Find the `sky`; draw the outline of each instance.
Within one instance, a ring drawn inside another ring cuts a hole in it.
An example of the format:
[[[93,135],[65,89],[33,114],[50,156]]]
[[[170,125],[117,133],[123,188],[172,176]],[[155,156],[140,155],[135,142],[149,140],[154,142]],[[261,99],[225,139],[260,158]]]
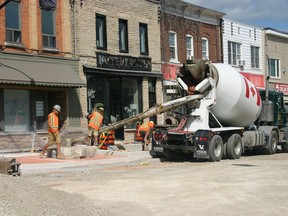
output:
[[[225,13],[225,17],[241,23],[264,28],[268,27],[276,29],[282,31],[288,32],[288,0],[182,0],[193,4]]]

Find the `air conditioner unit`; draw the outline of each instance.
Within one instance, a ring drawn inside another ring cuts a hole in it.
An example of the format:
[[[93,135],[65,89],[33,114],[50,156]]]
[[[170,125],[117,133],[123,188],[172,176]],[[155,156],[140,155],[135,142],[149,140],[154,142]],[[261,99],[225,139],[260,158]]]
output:
[[[243,60],[238,60],[238,66],[245,66],[245,61]]]

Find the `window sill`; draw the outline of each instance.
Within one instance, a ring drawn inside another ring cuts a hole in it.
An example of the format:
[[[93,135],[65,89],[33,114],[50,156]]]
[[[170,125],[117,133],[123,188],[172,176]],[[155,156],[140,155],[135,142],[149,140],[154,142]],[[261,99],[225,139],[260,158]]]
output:
[[[55,53],[59,53],[59,50],[56,48],[43,47],[42,50],[44,52]]]
[[[180,63],[178,60],[174,59],[170,59],[169,63],[173,63],[178,64]]]
[[[10,47],[24,49],[25,48],[23,44],[11,42],[5,42],[5,46]]]

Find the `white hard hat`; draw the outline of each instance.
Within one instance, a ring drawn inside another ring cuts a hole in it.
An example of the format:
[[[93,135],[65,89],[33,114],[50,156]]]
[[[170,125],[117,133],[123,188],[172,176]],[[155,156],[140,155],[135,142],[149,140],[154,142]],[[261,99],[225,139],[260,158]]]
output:
[[[105,108],[101,107],[97,110],[101,110],[104,111],[104,109]]]
[[[54,109],[58,111],[59,112],[61,112],[61,107],[58,105],[54,105],[53,108]]]
[[[154,122],[152,121],[149,122],[154,125]]]

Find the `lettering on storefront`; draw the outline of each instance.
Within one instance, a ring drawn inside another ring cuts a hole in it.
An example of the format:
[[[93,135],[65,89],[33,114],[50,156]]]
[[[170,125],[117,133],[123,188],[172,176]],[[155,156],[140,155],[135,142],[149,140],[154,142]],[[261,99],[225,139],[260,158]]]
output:
[[[288,94],[288,85],[286,84],[275,84],[275,89],[277,89],[277,90],[282,92],[286,94]]]
[[[140,58],[125,56],[119,56],[107,54],[99,53],[97,53],[97,67],[113,69],[129,70],[146,71],[150,71],[152,70],[152,66],[151,59],[149,58]]]

